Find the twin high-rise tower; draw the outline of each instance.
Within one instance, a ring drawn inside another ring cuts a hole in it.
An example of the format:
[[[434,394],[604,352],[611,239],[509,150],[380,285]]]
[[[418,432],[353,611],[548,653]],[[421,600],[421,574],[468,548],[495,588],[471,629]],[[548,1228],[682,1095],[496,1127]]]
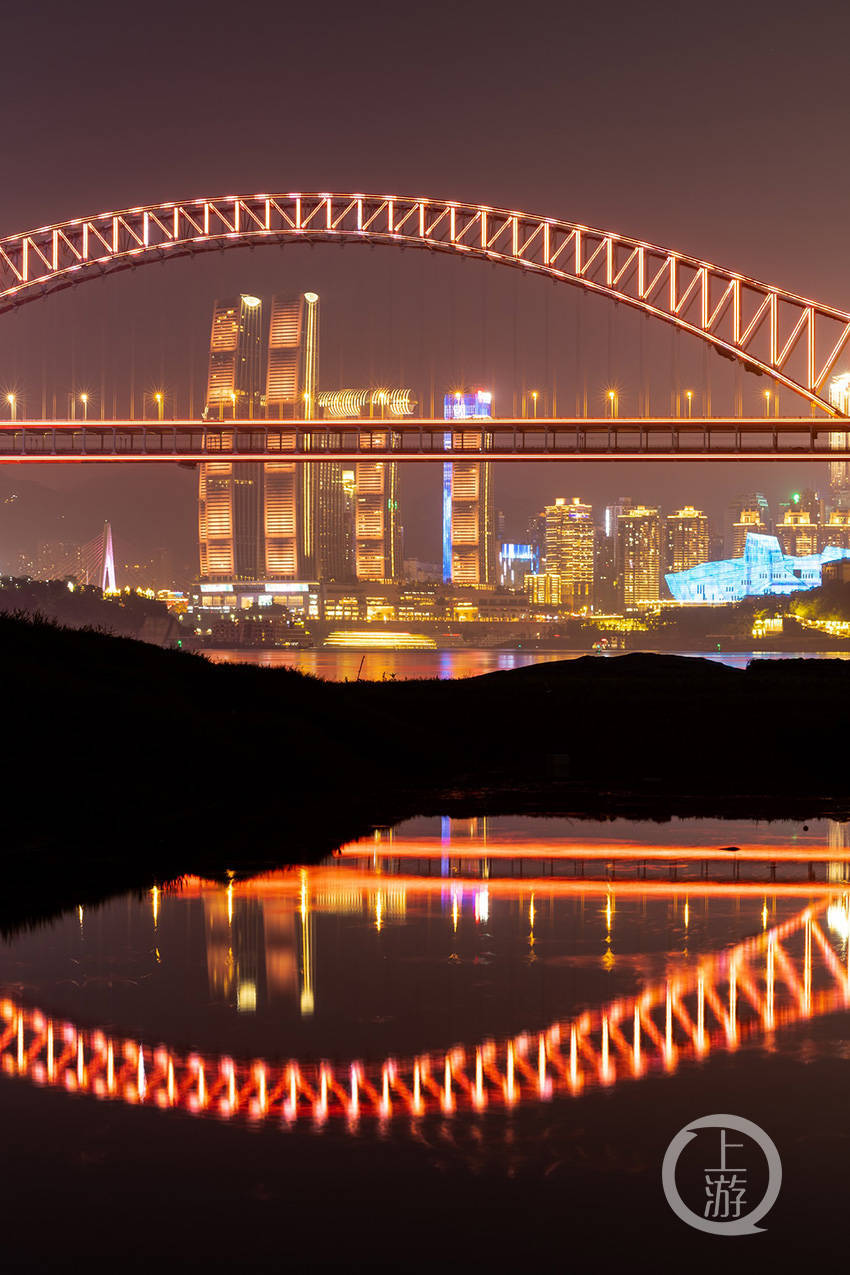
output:
[[[280,459],[262,463],[211,461],[202,464],[199,483],[200,578],[227,581],[310,579],[320,577],[344,580],[353,570],[344,527],[345,479],[340,463],[298,464],[286,456],[295,447],[295,432],[279,434]],[[244,294],[214,304],[205,417],[210,420],[269,418],[282,421],[312,419],[316,414],[318,367],[318,295],[309,292],[297,297],[273,297],[266,344],[264,340],[261,299]]]
[[[334,441],[327,422],[368,416],[375,424],[362,443],[363,458],[349,471],[332,459],[305,464],[288,455],[296,447],[296,433],[283,427],[276,437],[280,458],[254,463],[211,459],[200,466],[199,493],[200,578],[208,582],[299,581],[315,580],[392,582],[401,578],[403,571],[397,463],[368,459],[369,448],[391,449],[399,436],[392,423],[414,411],[410,390],[388,389],[319,391],[319,297],[308,291],[297,297],[274,295],[266,329],[261,298],[244,294],[214,303],[205,417],[210,423],[256,419],[300,422],[323,418],[323,429],[307,436],[307,445],[318,450]],[[495,534],[491,464],[458,458],[444,465],[443,536],[443,579],[458,585],[487,586],[495,583]],[[490,392],[479,390],[471,394],[457,392],[446,396],[444,414],[447,424],[446,443],[456,453],[466,445],[477,449],[491,437],[483,426],[493,412]]]

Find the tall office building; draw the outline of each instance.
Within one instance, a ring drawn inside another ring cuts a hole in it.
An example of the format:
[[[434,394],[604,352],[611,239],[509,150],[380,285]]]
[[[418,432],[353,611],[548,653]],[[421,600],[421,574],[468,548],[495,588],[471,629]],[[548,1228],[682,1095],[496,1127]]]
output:
[[[708,519],[705,513],[689,505],[665,517],[665,558],[667,571],[674,572],[690,569],[709,560],[709,542]]]
[[[660,596],[661,554],[659,509],[637,506],[620,514],[618,521],[618,554],[621,565],[621,598],[623,606],[633,606],[657,601]]]
[[[844,507],[850,506],[850,461],[844,459],[829,462],[829,479],[832,504]],[[830,403],[846,416],[850,416],[850,373],[845,373],[833,378],[829,386],[828,395]],[[836,432],[829,435],[830,449],[847,448],[848,432]]]
[[[561,580],[561,602],[575,610],[589,608],[593,600],[596,528],[594,524],[592,507],[576,497],[569,501],[561,497],[545,508],[545,573],[559,576]]]
[[[493,499],[492,466],[489,462],[473,461],[444,462],[443,475],[443,582],[464,586],[493,585],[496,581],[495,524]],[[492,418],[492,393],[479,389],[473,393],[453,392],[444,397],[444,419],[453,422],[478,421]],[[491,437],[487,430],[466,427],[445,433],[445,445],[455,447],[488,447]]]
[[[392,582],[401,578],[403,563],[402,538],[399,511],[399,487],[398,464],[385,461],[364,461],[356,462],[354,470],[354,550],[356,578],[360,581]],[[412,413],[414,405],[410,389],[375,386],[370,389],[344,389],[322,392],[317,400],[327,419],[359,419],[365,409],[374,423],[374,430],[360,439],[361,451],[392,449],[398,435],[392,430],[392,421]]]
[[[199,476],[199,538],[201,579],[213,580],[257,579],[262,573],[263,484],[262,464],[235,464],[224,460],[202,463]],[[215,302],[211,332],[209,374],[204,418],[211,421],[261,416],[262,397],[262,307],[260,299],[244,294]]]
[[[803,556],[817,553],[819,548],[820,524],[818,520],[813,518],[810,510],[789,508],[785,513],[781,522],[777,524],[776,531],[783,553],[790,556]]]
[[[307,579],[317,575],[317,533],[316,518],[318,502],[319,465],[298,463],[285,458],[286,451],[294,449],[296,434],[283,430],[278,441],[282,459],[265,464],[264,483],[264,527],[265,551],[264,574],[271,579]],[[266,383],[266,409],[269,417],[282,420],[311,419],[315,416],[318,373],[319,317],[317,293],[308,292],[296,297],[277,295],[273,297],[269,331]]]

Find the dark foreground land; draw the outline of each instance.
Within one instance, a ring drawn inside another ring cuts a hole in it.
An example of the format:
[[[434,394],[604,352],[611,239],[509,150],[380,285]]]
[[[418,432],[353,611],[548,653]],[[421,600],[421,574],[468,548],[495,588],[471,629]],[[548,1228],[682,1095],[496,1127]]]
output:
[[[641,654],[550,663],[456,682],[325,683],[290,670],[210,664],[205,658],[111,636],[0,616],[0,650],[5,677],[3,736],[4,780],[2,927],[14,926],[66,907],[191,872],[244,874],[318,858],[369,829],[418,814],[528,813],[665,818],[678,814],[775,818],[846,817],[850,807],[846,740],[850,718],[850,663],[825,660],[756,661],[745,672],[700,659]]]

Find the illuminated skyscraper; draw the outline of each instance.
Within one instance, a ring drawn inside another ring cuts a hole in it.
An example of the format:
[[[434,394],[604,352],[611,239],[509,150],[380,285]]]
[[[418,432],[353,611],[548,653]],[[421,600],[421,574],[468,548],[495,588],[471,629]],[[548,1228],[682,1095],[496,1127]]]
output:
[[[443,579],[458,586],[491,585],[496,582],[495,528],[491,463],[478,461],[453,461],[444,464],[443,496]],[[489,391],[480,390],[467,394],[459,391],[445,395],[444,418],[448,421],[475,421],[492,418],[492,395]],[[446,446],[488,447],[491,436],[487,430],[465,427],[445,433]]]
[[[575,610],[590,607],[593,596],[596,529],[592,518],[592,508],[575,497],[570,502],[561,497],[545,508],[545,572],[561,578],[561,602]]]
[[[834,503],[844,505],[850,504],[850,461],[843,459],[830,462],[829,467],[830,490]],[[833,378],[829,386],[828,394],[830,403],[846,416],[850,416],[850,373],[845,373]],[[849,435],[845,432],[829,434],[830,449],[846,448]]]
[[[398,465],[393,462],[364,460],[356,462],[354,472],[354,533],[356,578],[361,581],[391,582],[400,578],[402,570],[402,550],[398,492]],[[344,389],[322,392],[317,400],[327,419],[359,419],[365,409],[374,421],[374,431],[361,439],[361,450],[391,448],[397,436],[391,428],[392,419],[409,415],[414,409],[410,389],[378,387],[371,389]]]
[[[317,513],[320,466],[287,460],[282,455],[281,460],[269,462],[264,466],[264,524],[265,546],[264,574],[271,579],[306,579],[315,575],[317,567]],[[317,294],[308,292],[296,297],[277,295],[273,297],[269,336],[266,382],[266,409],[269,417],[282,420],[311,419],[315,416],[318,372],[319,319]],[[295,432],[282,431],[279,444],[282,453],[295,448]]]
[[[660,540],[660,515],[658,509],[637,506],[619,515],[618,521],[619,558],[621,565],[621,598],[624,606],[636,605],[657,601],[660,596],[660,571],[661,563]]]
[[[708,519],[705,513],[687,505],[676,512],[667,515],[665,521],[666,570],[673,572],[683,571],[701,564],[709,560],[709,544]]]
[[[199,479],[199,538],[201,579],[257,579],[262,573],[263,487],[261,464],[221,461],[201,464]],[[212,325],[208,384],[204,417],[210,421],[261,416],[262,369],[261,300],[246,294],[215,302]]]

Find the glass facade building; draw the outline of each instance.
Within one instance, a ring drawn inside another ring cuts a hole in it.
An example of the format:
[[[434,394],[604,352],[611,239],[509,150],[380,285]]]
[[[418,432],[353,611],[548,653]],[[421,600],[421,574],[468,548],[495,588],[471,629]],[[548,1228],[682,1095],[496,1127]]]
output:
[[[850,549],[828,544],[819,553],[797,556],[783,554],[778,536],[748,533],[742,558],[705,563],[685,571],[666,574],[665,578],[673,599],[687,603],[719,603],[736,602],[751,596],[780,595],[820,587],[823,563],[850,557]]]

